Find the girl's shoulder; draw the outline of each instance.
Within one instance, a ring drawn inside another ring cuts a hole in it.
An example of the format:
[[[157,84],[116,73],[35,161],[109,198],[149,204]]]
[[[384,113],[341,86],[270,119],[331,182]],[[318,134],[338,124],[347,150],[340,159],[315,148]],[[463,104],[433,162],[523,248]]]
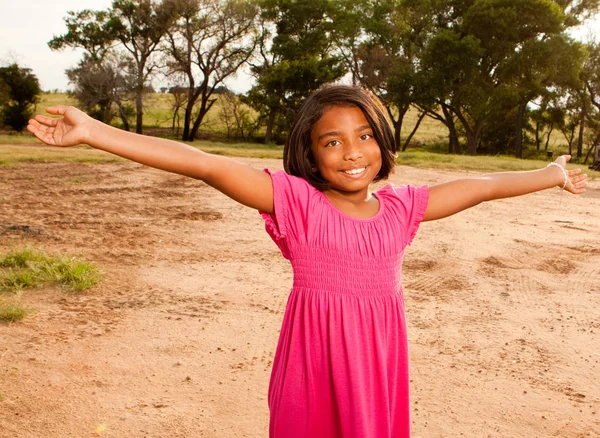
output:
[[[427,206],[429,195],[429,189],[427,185],[417,186],[411,184],[396,186],[391,182],[375,192],[376,196],[384,201],[387,205],[394,206],[404,214],[416,214],[421,217]]]
[[[303,178],[299,177],[289,174],[283,170],[272,171],[266,167],[263,171],[269,174],[275,183],[283,183],[287,185],[296,186],[308,186],[313,187]]]
[[[313,204],[317,196],[317,189],[312,186],[305,179],[291,175],[282,170],[272,171],[268,169],[263,170],[271,176],[273,187],[273,199],[276,215],[282,218],[287,217],[291,211],[299,211],[306,210],[307,206]]]
[[[428,185],[416,186],[412,184],[403,185],[397,186],[392,183],[389,183],[379,189],[374,193],[378,196],[383,197],[398,198],[402,199],[409,198],[420,197],[428,195]]]

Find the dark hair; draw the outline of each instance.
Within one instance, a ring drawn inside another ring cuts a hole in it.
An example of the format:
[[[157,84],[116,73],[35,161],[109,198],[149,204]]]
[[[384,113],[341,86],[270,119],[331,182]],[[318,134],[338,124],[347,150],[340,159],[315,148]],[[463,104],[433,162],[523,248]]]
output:
[[[333,106],[356,107],[362,111],[372,130],[374,138],[378,144],[381,152],[382,166],[374,181],[378,181],[387,178],[394,168],[395,162],[396,147],[393,134],[383,104],[374,94],[363,88],[355,86],[331,85],[325,85],[311,94],[304,102],[297,115],[285,144],[283,157],[285,170],[288,174],[303,178],[319,190],[329,189],[329,183],[317,172],[312,171],[317,166],[311,148],[312,141],[311,136],[313,127],[322,116],[326,109]]]

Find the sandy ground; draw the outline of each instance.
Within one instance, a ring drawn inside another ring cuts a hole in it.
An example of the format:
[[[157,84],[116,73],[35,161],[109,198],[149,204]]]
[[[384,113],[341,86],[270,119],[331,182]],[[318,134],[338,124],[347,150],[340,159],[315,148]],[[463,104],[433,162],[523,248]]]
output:
[[[0,437],[266,437],[268,432],[267,389],[273,355],[291,281],[291,268],[270,240],[257,213],[230,200],[203,183],[131,164],[29,164],[12,169],[0,168],[0,252],[29,245],[80,256],[97,263],[106,278],[99,286],[79,294],[53,287],[25,292],[22,300],[37,312],[19,323],[0,325]],[[520,198],[493,202],[438,222],[423,224],[405,259],[404,281],[409,327],[413,437],[600,437],[600,179],[584,196],[576,197],[553,190]],[[475,173],[422,170],[399,166],[392,183],[434,184]],[[280,169],[280,160],[245,159],[251,166]]]

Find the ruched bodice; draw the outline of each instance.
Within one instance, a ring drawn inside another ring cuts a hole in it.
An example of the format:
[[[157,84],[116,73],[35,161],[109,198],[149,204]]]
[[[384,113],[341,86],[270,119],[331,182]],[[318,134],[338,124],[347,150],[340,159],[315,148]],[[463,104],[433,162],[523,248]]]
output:
[[[293,269],[294,289],[300,288],[316,290],[325,293],[337,293],[361,296],[395,296],[401,294],[401,269],[402,255],[398,254],[378,257],[357,255],[335,250],[328,250],[299,245],[292,248],[294,256],[291,262]],[[374,264],[378,265],[376,275],[373,269]]]
[[[422,219],[428,200],[428,188],[386,186],[373,194],[379,199],[379,212],[370,219],[353,218],[336,209],[322,193],[303,180],[280,171],[271,174],[274,191],[274,214],[262,213],[269,234],[292,265],[294,276],[293,287],[288,300],[274,362],[269,390],[270,436],[278,438],[322,437],[367,438],[409,437],[408,367],[407,344],[401,269],[404,249],[412,240]]]

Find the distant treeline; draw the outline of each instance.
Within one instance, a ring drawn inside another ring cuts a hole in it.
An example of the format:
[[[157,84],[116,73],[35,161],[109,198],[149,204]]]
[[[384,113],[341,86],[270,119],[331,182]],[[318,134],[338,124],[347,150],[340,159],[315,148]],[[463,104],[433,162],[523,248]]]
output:
[[[74,46],[85,50],[83,58],[68,74],[77,100],[91,115],[106,122],[119,116],[125,129],[143,130],[143,99],[153,78],[160,74],[172,85],[165,90],[172,95],[173,122],[183,115],[182,141],[194,141],[205,117],[214,105],[217,92],[226,100],[226,115],[239,138],[251,138],[261,131],[263,142],[282,142],[297,110],[307,95],[323,84],[343,80],[368,88],[384,102],[394,127],[398,150],[406,149],[424,117],[436,119],[447,128],[447,150],[452,153],[511,153],[521,158],[525,149],[547,150],[551,133],[561,131],[570,152],[580,157],[600,142],[600,44],[575,41],[567,31],[599,13],[600,0],[322,0],[114,0],[110,9],[100,11],[86,10],[69,12],[65,18],[67,33],[53,37],[48,46],[56,50]],[[236,95],[225,89],[223,81],[245,67],[255,77],[255,85],[244,95]],[[418,112],[418,119],[410,134],[403,136],[403,119],[411,107]]]

